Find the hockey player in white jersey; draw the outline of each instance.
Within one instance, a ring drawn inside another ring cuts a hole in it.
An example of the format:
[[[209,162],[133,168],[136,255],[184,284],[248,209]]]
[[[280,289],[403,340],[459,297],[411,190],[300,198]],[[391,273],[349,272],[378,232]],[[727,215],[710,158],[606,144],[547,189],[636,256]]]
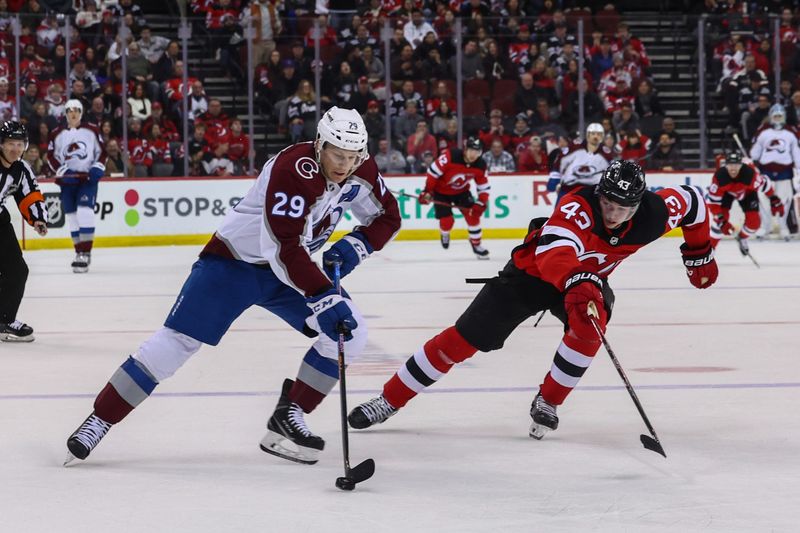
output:
[[[762,173],[769,177],[773,184],[776,196],[780,199],[784,207],[782,215],[775,216],[779,227],[780,238],[790,240],[790,233],[797,233],[797,221],[793,206],[794,189],[793,184],[793,176],[800,175],[800,146],[798,146],[798,132],[794,127],[786,125],[786,112],[782,105],[774,104],[769,112],[769,125],[765,125],[758,129],[753,140],[750,156]],[[772,214],[769,202],[763,199],[760,203],[761,227],[757,235],[761,236],[770,232],[772,225]]]
[[[51,134],[48,148],[47,161],[61,189],[60,199],[66,222],[70,232],[76,254],[75,259],[72,263],[73,273],[88,273],[95,230],[94,212],[99,180],[104,176],[106,155],[98,130],[93,126],[81,123],[83,107],[78,99],[70,99],[65,106],[67,126],[55,129]]]
[[[550,173],[547,187],[549,192],[558,189],[558,199],[579,186],[598,184],[602,174],[614,157],[613,152],[602,143],[605,132],[603,126],[598,123],[592,123],[587,126],[585,140],[573,142],[553,159],[550,165]]]
[[[358,112],[334,107],[325,113],[318,125],[316,141],[300,143],[285,149],[266,163],[253,186],[237,206],[231,209],[196,261],[163,327],[146,340],[117,370],[95,400],[94,411],[66,442],[72,458],[85,459],[113,424],[118,423],[150,395],[158,384],[174,374],[203,344],[216,345],[236,318],[248,308],[256,305],[277,315],[300,333],[316,339],[303,358],[296,379],[285,379],[278,403],[267,424],[267,432],[260,444],[261,450],[295,462],[314,464],[324,447],[324,440],[310,431],[304,419],[328,395],[338,381],[338,341],[340,330],[345,332],[344,352],[348,363],[358,357],[367,343],[366,321],[345,291],[340,295],[332,284],[332,262],[341,263],[341,276],[348,274],[375,250],[380,250],[399,230],[401,220],[397,201],[385,185],[374,161],[367,156],[367,130]],[[362,223],[323,254],[322,268],[310,256],[324,245],[348,210]],[[284,355],[265,342],[251,348],[271,357]]]

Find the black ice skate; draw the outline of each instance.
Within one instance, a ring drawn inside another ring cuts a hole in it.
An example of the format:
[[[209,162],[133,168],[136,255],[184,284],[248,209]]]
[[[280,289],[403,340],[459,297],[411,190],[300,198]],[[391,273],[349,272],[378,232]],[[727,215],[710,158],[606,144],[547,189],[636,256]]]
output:
[[[112,425],[97,417],[93,412],[70,437],[67,442],[69,453],[64,463],[64,467],[76,459],[85,460],[100,441],[107,433]]]
[[[0,341],[7,342],[30,342],[34,340],[33,329],[29,326],[17,320],[8,324],[0,323]]]
[[[749,253],[749,244],[746,238],[742,238],[740,234],[737,234],[735,238],[739,247],[740,252],[743,256],[747,256]]]
[[[382,394],[381,395],[355,407],[348,415],[349,425],[355,429],[363,429],[378,423],[383,423],[398,411],[386,401]]]
[[[324,440],[320,437],[311,433],[306,425],[302,408],[289,400],[288,394],[294,382],[290,379],[286,379],[283,384],[282,392],[275,410],[268,422],[267,426],[268,432],[261,441],[260,448],[266,452],[288,460],[304,464],[315,464],[318,460],[318,455],[324,448]],[[290,448],[285,446],[286,442],[291,442]]]
[[[89,263],[90,261],[89,254],[85,253],[77,253],[71,265],[74,273],[84,273],[88,272]]]
[[[440,239],[441,245],[444,249],[448,249],[450,244],[450,234],[448,233],[440,233]]]
[[[472,244],[472,249],[476,256],[480,260],[489,259],[489,251],[480,244]]]
[[[549,403],[544,400],[539,392],[532,403],[530,414],[533,420],[528,434],[533,438],[540,440],[544,437],[547,432],[557,429],[559,420],[556,414],[556,406]]]

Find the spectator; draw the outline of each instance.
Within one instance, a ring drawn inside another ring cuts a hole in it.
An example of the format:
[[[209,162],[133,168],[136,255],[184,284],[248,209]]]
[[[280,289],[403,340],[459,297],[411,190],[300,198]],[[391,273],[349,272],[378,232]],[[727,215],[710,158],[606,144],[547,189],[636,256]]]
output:
[[[160,102],[153,102],[151,108],[151,114],[149,118],[145,120],[142,129],[144,134],[148,136],[153,125],[158,124],[160,128],[161,135],[169,142],[177,142],[181,140],[181,136],[174,122],[164,114],[163,107]]]
[[[119,0],[116,4],[111,4],[110,8],[115,18],[119,19],[123,18],[127,15],[130,15],[133,19],[134,27],[137,29],[146,25],[146,21],[142,9],[138,4],[134,4],[132,0]]]
[[[399,26],[395,28],[392,38],[390,40],[390,58],[398,57],[401,53],[402,49],[406,46],[411,44],[405,39],[402,26]]]
[[[607,37],[603,37],[597,50],[593,51],[591,58],[591,63],[589,67],[593,79],[598,80],[609,70],[613,67],[613,54],[611,51],[611,44]]]
[[[205,124],[199,123],[194,125],[194,129],[193,134],[188,144],[187,151],[189,155],[189,176],[198,176],[205,175],[204,167],[202,163],[205,156],[211,149],[206,140],[205,136],[206,132]],[[182,159],[176,159],[175,170],[183,169]]]
[[[652,84],[648,79],[644,79],[639,82],[635,99],[635,110],[637,115],[641,118],[646,118],[655,116],[660,118],[665,115],[659,99],[653,88]]]
[[[420,9],[414,8],[411,13],[411,20],[404,25],[403,31],[404,37],[409,43],[412,49],[416,49],[428,33],[432,33],[437,40],[438,38],[435,31],[431,24],[424,20],[422,11]]]
[[[102,143],[107,146],[110,141],[116,139],[113,133],[113,126],[111,120],[104,120],[100,125],[99,129],[100,131],[100,138]]]
[[[452,119],[447,123],[445,131],[437,134],[437,143],[439,154],[446,150],[451,150],[459,146],[458,139],[458,122],[456,119]]]
[[[341,61],[338,72],[327,80],[323,87],[323,96],[322,100],[327,104],[329,103],[338,105],[344,107],[349,107],[348,103],[353,92],[357,90],[356,76],[354,74],[350,65],[347,61]]]
[[[787,123],[793,126],[797,127],[800,122],[800,90],[792,92],[790,103],[786,106],[787,116]]]
[[[477,43],[474,39],[468,39],[465,44],[461,64],[461,73],[464,80],[479,79],[485,78],[485,74],[483,70],[483,66],[482,59],[480,55]],[[455,55],[449,60],[452,75],[455,79],[457,73],[456,68],[457,64]]]
[[[372,92],[368,78],[365,75],[358,78],[356,91],[351,95],[347,107],[354,109],[362,115],[366,113],[369,102],[377,100],[377,96]]]
[[[682,148],[682,137],[680,133],[676,131],[676,127],[675,120],[671,117],[665,117],[662,122],[662,127],[661,134],[667,134],[670,138],[672,143],[678,147],[679,149]],[[800,94],[798,97],[798,104],[800,104]]]
[[[532,136],[529,141],[528,148],[519,154],[519,163],[518,167],[520,172],[546,173],[549,169],[547,154],[543,150],[541,138],[537,136]]]
[[[126,177],[127,175],[125,169],[130,167],[130,163],[126,153],[125,155],[120,149],[118,140],[115,138],[111,138],[106,142],[105,147],[107,158],[105,165],[107,174],[112,177]]]
[[[489,151],[485,152],[482,156],[487,166],[487,172],[491,173],[502,172],[514,172],[516,169],[514,158],[509,152],[504,150],[504,143],[498,138],[494,138],[491,142]]]
[[[173,172],[173,164],[171,152],[168,141],[161,135],[160,126],[157,124],[153,124],[147,137],[149,147],[151,152],[152,164],[152,175],[159,177],[171,176]]]
[[[406,148],[409,137],[417,132],[419,119],[425,119],[418,111],[418,107],[413,100],[406,101],[405,110],[395,121],[393,131],[397,148]]]
[[[100,96],[96,96],[92,101],[90,108],[84,111],[83,117],[83,121],[88,124],[92,125],[99,129],[104,121],[108,121],[112,119],[111,115],[106,113],[103,98]]]
[[[619,144],[621,158],[627,160],[634,160],[643,168],[648,168],[648,162],[646,157],[650,151],[651,145],[650,139],[637,130],[627,130]]]
[[[531,125],[535,132],[541,137],[555,136],[556,137],[568,137],[564,128],[552,114],[547,100],[541,97],[537,102],[537,107],[536,111],[531,118]]]
[[[413,49],[408,43],[402,47],[398,56],[394,56],[390,64],[390,71],[392,79],[397,80],[406,78],[409,79],[420,79],[421,75],[421,71],[418,67],[413,55]]]
[[[34,114],[34,105],[38,100],[38,87],[36,81],[29,81],[25,83],[25,92],[21,98],[19,104],[19,115],[21,119],[28,123]]]
[[[529,73],[524,73],[520,78],[520,84],[515,95],[515,106],[518,111],[526,113],[529,118],[535,113],[539,92],[534,86],[533,76]]]
[[[70,99],[76,99],[80,101],[84,109],[87,109],[90,105],[89,99],[90,95],[87,95],[84,82],[79,79],[77,79],[72,82],[71,89]]]
[[[745,139],[750,139],[755,136],[756,130],[766,121],[771,105],[771,95],[768,87],[763,87],[759,92],[755,105],[750,104],[747,110],[742,113],[741,123],[743,134]]]
[[[483,70],[486,74],[487,79],[491,80],[510,79],[514,77],[515,72],[508,60],[502,53],[499,45],[496,40],[490,39],[487,44],[487,52],[483,60]]]
[[[138,42],[132,42],[128,47],[127,67],[128,69],[128,79],[141,83],[146,87],[146,95],[152,100],[158,100],[160,91],[159,84],[154,79],[152,72],[152,65],[141,52]]]
[[[293,97],[289,100],[288,105],[287,115],[289,123],[289,132],[293,142],[313,140],[316,133],[316,119],[317,113],[316,96],[311,84],[308,80],[302,80],[299,85],[297,90]]]
[[[44,100],[46,105],[48,114],[56,119],[60,119],[65,116],[65,109],[66,99],[63,93],[63,88],[59,83],[55,83],[49,86],[47,95]]]
[[[667,133],[662,133],[659,138],[659,141],[650,159],[649,167],[654,170],[674,171],[683,169],[684,165],[679,148],[673,142]]]
[[[217,98],[212,98],[208,104],[208,111],[197,117],[196,122],[200,122],[204,124],[206,128],[206,139],[210,146],[216,143],[229,143],[230,131],[230,120],[227,114],[223,110],[221,101]]]
[[[426,116],[429,118],[433,118],[439,110],[441,101],[445,101],[451,111],[456,110],[456,101],[449,92],[447,84],[442,81],[438,81],[435,86],[430,99],[427,101],[426,110]]]
[[[416,131],[407,138],[406,147],[407,160],[412,172],[421,172],[422,155],[425,151],[437,155],[437,142],[435,137],[429,133],[427,123],[424,117],[419,116],[416,125]]]
[[[255,0],[250,5],[249,12],[255,32],[253,40],[253,58],[254,64],[265,62],[268,56],[275,48],[275,40],[282,30],[282,22],[274,0]]]
[[[431,80],[451,79],[452,77],[451,70],[443,60],[441,56],[441,52],[436,48],[432,48],[427,52],[427,57],[423,60],[421,70],[421,78]]]
[[[178,42],[173,40],[169,42],[166,49],[157,62],[154,69],[154,79],[160,83],[164,83],[173,78],[176,66],[176,63],[180,62],[179,56],[180,52],[180,46]]]
[[[419,114],[423,115],[425,105],[422,97],[419,92],[415,91],[413,81],[409,79],[402,82],[401,91],[392,94],[391,103],[391,116],[393,121],[402,114],[405,109],[408,101],[413,101],[417,107]]]
[[[367,105],[367,111],[363,116],[366,129],[368,134],[369,152],[374,153],[378,148],[379,139],[386,135],[386,122],[385,115],[381,111],[379,102],[376,100],[371,100]]]
[[[511,132],[511,140],[509,148],[512,154],[516,156],[527,149],[530,138],[533,136],[533,132],[529,126],[528,122],[527,115],[523,113],[519,113],[515,119],[515,124],[513,129]]]
[[[585,123],[600,122],[604,114],[604,106],[599,96],[590,88],[585,79],[579,82],[578,90],[573,91],[563,108],[561,118],[568,131],[576,131],[579,121],[579,103],[581,86],[584,93],[584,107]]]
[[[140,30],[140,38],[137,42],[142,54],[152,65],[156,65],[166,50],[170,43],[169,39],[165,37],[152,34],[151,28],[147,26],[143,26]]]
[[[318,40],[320,48],[325,47],[337,46],[337,36],[334,28],[328,25],[328,15],[319,15],[317,18],[319,29],[318,33],[315,26],[310,27],[305,36],[305,46],[309,49],[313,49],[315,45],[315,41]]]
[[[145,177],[149,176],[153,161],[151,148],[147,139],[143,136],[141,131],[142,121],[137,118],[133,117],[129,119],[128,144],[128,152],[133,170],[134,177]]]
[[[373,46],[364,46],[361,51],[362,53],[362,60],[366,73],[366,75],[371,84],[382,83],[385,77],[385,67],[383,62],[375,55]]]
[[[505,131],[505,127],[503,123],[503,114],[501,110],[497,109],[493,109],[490,113],[489,125],[480,131],[478,135],[483,146],[490,146],[494,139],[499,139],[504,147],[510,146],[511,142],[511,135]]]
[[[144,83],[137,82],[134,87],[133,93],[127,100],[129,112],[130,116],[137,118],[143,121],[149,118],[151,111],[151,102],[145,93]],[[94,109],[94,100],[92,106]]]
[[[634,97],[632,89],[633,80],[629,71],[625,69],[624,63],[624,59],[621,53],[615,53],[613,59],[613,67],[602,75],[598,84],[598,92],[604,104],[606,111],[611,113],[619,109],[623,101],[633,102]]]
[[[434,135],[438,135],[447,129],[447,125],[453,120],[457,119],[447,100],[440,100],[438,109],[436,111],[432,120],[432,132]]]
[[[382,174],[400,174],[406,172],[406,161],[402,154],[397,150],[391,148],[387,139],[381,138],[378,144],[378,151],[373,155],[375,163]]]
[[[30,144],[24,154],[22,158],[32,169],[35,177],[42,177],[44,173],[42,169],[44,164],[39,147],[35,144]]]
[[[780,83],[778,95],[777,96],[776,103],[783,105],[786,109],[792,105],[792,91],[793,93],[792,81],[782,78]]]
[[[612,116],[612,122],[614,130],[618,132],[636,130],[640,129],[639,117],[633,110],[631,103],[627,101],[623,101],[619,110],[615,111]]]
[[[191,82],[191,91],[188,98],[189,120],[194,121],[199,116],[208,111],[208,101],[201,81],[195,79],[195,80]]]
[[[249,135],[244,134],[241,119],[235,118],[230,121],[230,129],[229,146],[227,154],[229,159],[234,163],[234,172],[240,175],[244,175],[249,166],[249,162],[251,147]]]

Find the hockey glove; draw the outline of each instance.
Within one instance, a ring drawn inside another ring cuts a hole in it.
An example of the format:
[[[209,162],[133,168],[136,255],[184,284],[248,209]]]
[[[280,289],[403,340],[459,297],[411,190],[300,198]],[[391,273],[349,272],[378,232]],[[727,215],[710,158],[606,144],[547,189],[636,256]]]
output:
[[[548,192],[555,192],[557,189],[561,181],[561,175],[556,172],[551,172],[547,183],[546,188]]]
[[[347,235],[338,241],[328,250],[323,255],[323,268],[328,276],[332,281],[334,274],[334,263],[340,263],[340,277],[344,277],[349,273],[373,252],[373,248],[369,243],[364,235],[358,232],[354,232]]]
[[[565,284],[564,303],[569,328],[578,338],[587,339],[596,339],[597,335],[588,313],[588,302],[595,302],[599,315],[596,320],[601,331],[605,332],[608,316],[605,307],[602,292],[603,281],[597,274],[589,272],[579,272],[569,276]]]
[[[322,293],[306,299],[307,304],[319,324],[320,331],[334,341],[338,341],[339,332],[344,333],[344,337],[347,342],[353,338],[352,331],[358,327],[357,321],[353,315],[354,304],[350,299],[340,295],[332,288]]]
[[[728,213],[720,213],[714,217],[715,223],[719,228],[721,233],[725,235],[731,235],[736,231],[732,225],[728,220]]]
[[[709,287],[714,284],[718,276],[718,268],[715,260],[712,246],[710,242],[698,249],[689,249],[686,243],[682,244],[680,247],[684,264],[687,270],[687,275],[692,285],[700,289],[704,289]]]
[[[777,217],[778,216],[783,217],[785,213],[785,208],[782,201],[777,195],[774,195],[769,198],[770,202],[771,210],[772,215]]]
[[[474,203],[470,209],[471,216],[476,217],[481,217],[487,208],[486,204],[483,201],[479,200]]]
[[[418,202],[422,205],[426,205],[432,202],[433,200],[433,196],[430,192],[426,191],[422,191],[418,197]]]

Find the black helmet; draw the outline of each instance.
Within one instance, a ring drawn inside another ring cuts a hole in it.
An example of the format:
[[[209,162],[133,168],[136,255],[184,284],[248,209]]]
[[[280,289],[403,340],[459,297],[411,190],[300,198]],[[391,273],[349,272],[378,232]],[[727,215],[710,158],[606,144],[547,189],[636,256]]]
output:
[[[612,162],[604,171],[597,188],[597,192],[612,201],[624,206],[634,206],[639,204],[646,190],[645,175],[643,170],[636,162],[628,160],[618,160]]]
[[[741,154],[738,150],[730,150],[725,153],[724,158],[726,165],[731,164],[741,164],[743,161]]]
[[[481,141],[478,137],[470,136],[465,142],[465,149],[473,149],[478,150],[482,152],[483,150],[483,146]]]
[[[26,128],[21,122],[10,120],[6,120],[0,126],[0,143],[6,139],[23,140],[28,142],[28,137]]]

